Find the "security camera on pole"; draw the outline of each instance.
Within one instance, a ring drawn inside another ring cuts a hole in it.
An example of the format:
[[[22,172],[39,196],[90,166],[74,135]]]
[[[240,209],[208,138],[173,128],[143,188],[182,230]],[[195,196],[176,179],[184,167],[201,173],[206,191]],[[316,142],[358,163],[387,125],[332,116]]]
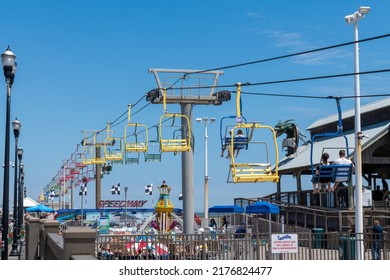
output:
[[[358,35],[358,21],[363,18],[369,13],[371,7],[360,7],[358,11],[351,15],[347,15],[345,18],[347,23],[354,25],[355,49],[355,148],[356,146],[354,159],[356,168],[355,169],[355,199],[356,203],[355,208],[355,217],[356,215],[355,230],[359,241],[357,243],[356,250],[356,254],[359,260],[363,260],[364,256],[363,231],[363,217],[362,194],[362,165],[361,146],[361,142],[363,135],[361,131],[360,100],[359,56]],[[361,235],[359,238],[359,233]]]

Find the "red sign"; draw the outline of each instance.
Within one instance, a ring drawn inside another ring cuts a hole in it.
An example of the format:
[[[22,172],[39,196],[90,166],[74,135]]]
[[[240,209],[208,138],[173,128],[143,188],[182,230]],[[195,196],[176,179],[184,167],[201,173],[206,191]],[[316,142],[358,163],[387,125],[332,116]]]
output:
[[[135,208],[143,207],[147,200],[126,200],[128,201],[122,200],[101,200],[98,205],[97,207],[100,208],[108,208],[106,207],[115,208],[125,208],[127,202],[127,207],[137,207]]]

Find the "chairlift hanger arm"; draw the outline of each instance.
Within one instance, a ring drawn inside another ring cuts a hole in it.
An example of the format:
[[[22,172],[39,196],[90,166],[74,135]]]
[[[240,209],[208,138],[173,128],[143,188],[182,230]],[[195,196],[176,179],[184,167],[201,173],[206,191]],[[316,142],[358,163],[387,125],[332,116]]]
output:
[[[321,137],[324,138],[329,138],[341,136],[345,139],[346,147],[347,157],[349,157],[349,148],[348,141],[347,137],[343,134],[342,117],[341,102],[340,104],[341,97],[337,97],[329,96],[329,98],[331,98],[335,99],[337,108],[338,116],[338,121],[337,130],[334,132],[327,132],[318,134],[314,134],[311,139],[311,145],[310,161],[312,174],[314,177],[315,173],[315,169],[316,169],[313,162],[313,155],[314,151],[313,147],[316,139]]]

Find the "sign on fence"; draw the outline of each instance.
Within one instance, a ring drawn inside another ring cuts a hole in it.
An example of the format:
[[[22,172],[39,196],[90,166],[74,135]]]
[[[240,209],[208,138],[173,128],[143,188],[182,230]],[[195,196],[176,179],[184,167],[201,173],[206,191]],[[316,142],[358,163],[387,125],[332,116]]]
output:
[[[298,251],[298,235],[296,234],[272,234],[271,241],[271,252],[274,253],[297,253]]]

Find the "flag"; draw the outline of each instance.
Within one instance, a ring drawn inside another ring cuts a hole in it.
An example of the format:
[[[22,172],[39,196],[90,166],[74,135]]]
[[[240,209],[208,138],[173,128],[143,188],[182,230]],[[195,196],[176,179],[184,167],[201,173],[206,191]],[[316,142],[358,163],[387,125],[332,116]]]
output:
[[[51,201],[54,200],[55,196],[55,190],[53,189],[51,189],[49,196],[49,198]]]
[[[116,194],[120,195],[120,183],[117,184],[112,186],[111,189],[111,193],[115,195]]]
[[[148,195],[152,195],[153,189],[153,185],[152,183],[146,186],[145,187],[145,194]]]
[[[181,193],[178,198],[179,200],[183,200],[183,195]]]
[[[79,194],[80,196],[85,195],[87,195],[87,186],[84,184],[83,183],[80,187],[80,191]]]

